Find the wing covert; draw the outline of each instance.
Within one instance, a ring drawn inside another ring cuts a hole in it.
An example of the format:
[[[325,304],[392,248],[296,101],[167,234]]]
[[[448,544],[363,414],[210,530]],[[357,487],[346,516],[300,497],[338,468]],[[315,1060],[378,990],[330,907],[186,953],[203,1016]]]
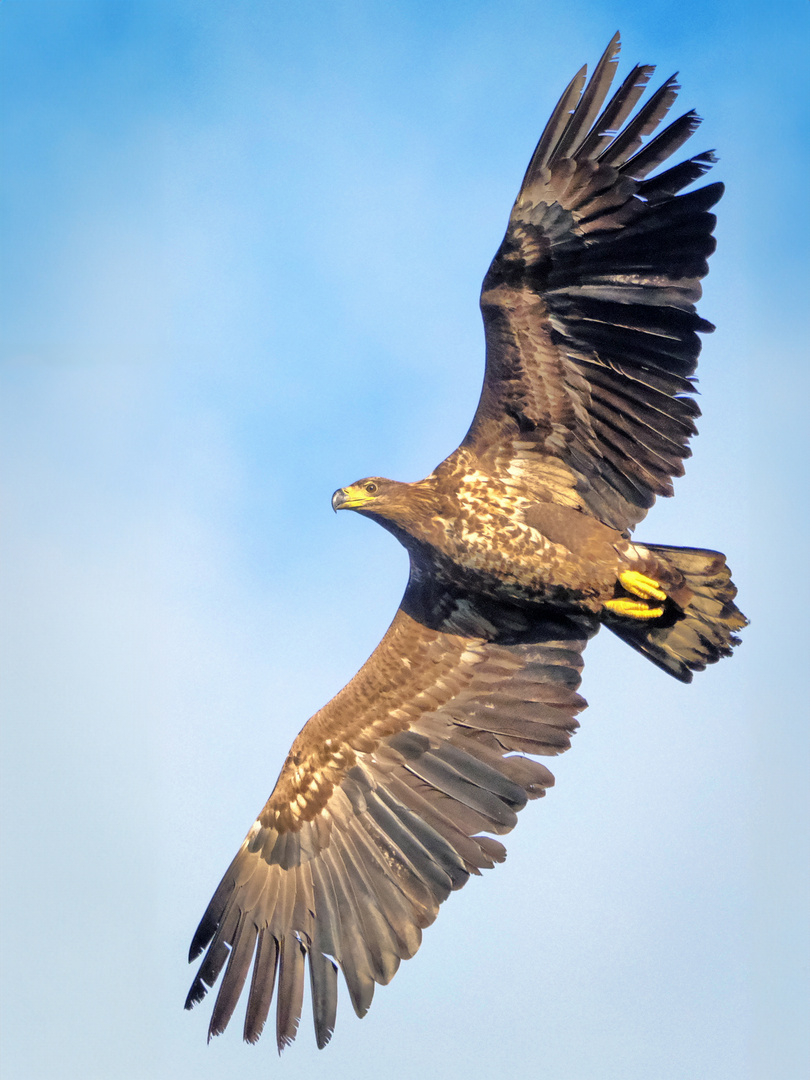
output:
[[[659,495],[672,495],[672,477],[681,475],[698,414],[692,378],[700,349],[699,333],[714,329],[694,309],[714,246],[712,207],[723,193],[721,183],[679,195],[715,161],[711,153],[702,153],[647,180],[648,175],[688,140],[700,121],[692,110],[647,141],[669,111],[679,88],[672,76],[629,121],[654,68],[637,65],[594,121],[608,93],[620,46],[617,33],[585,88],[583,72],[569,86],[543,133],[528,168],[503,241],[484,280],[481,297],[487,344],[486,374],[477,413],[462,445],[482,460],[520,458],[520,467],[541,476],[552,458],[563,464],[578,503],[611,527],[632,529]]]

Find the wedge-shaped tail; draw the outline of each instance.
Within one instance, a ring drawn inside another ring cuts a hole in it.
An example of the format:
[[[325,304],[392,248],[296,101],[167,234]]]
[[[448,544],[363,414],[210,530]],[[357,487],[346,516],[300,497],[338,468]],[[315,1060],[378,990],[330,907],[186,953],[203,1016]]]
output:
[[[733,582],[723,554],[712,550],[645,545],[648,550],[665,565],[674,568],[684,579],[683,595],[688,597],[682,607],[668,599],[662,618],[649,621],[626,618],[606,611],[602,621],[623,640],[646,656],[654,663],[683,682],[691,682],[694,671],[699,671],[723,657],[731,655],[732,649],[741,642],[734,632],[746,626],[748,621],[734,602],[737,590]]]

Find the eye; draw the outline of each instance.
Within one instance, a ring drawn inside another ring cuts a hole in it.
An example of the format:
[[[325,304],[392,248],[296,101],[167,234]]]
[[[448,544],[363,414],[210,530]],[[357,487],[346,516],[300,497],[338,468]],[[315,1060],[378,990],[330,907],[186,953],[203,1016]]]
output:
[[[370,482],[365,485],[365,489],[367,493],[372,494],[376,493],[377,489],[377,485],[374,482]]]

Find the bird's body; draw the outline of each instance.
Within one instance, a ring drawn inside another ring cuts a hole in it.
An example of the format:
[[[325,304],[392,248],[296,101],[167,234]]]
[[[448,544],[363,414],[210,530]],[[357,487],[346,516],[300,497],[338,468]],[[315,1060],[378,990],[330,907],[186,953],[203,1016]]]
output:
[[[225,969],[209,1032],[225,1029],[253,964],[244,1033],[251,1042],[260,1036],[277,985],[276,1033],[280,1049],[296,1036],[308,966],[317,1042],[323,1047],[334,1029],[339,968],[357,1014],[367,1012],[376,984],[389,982],[402,959],[412,956],[449,892],[505,857],[497,835],[510,831],[527,800],[542,796],[554,778],[534,757],[565,751],[585,703],[577,692],[585,644],[602,624],[682,682],[730,652],[744,623],[723,554],[714,551],[638,543],[630,534],[659,495],[670,495],[695,429],[694,375],[702,333],[712,329],[694,310],[714,242],[712,208],[723,192],[719,183],[680,195],[713,164],[712,154],[701,154],[649,177],[698,127],[691,111],[649,139],[675,99],[677,86],[671,78],[631,117],[653,69],[638,65],[603,108],[619,56],[617,34],[587,83],[584,68],[567,88],[538,143],[480,297],[487,342],[486,372],[479,407],[462,445],[423,480],[407,484],[372,476],[334,492],[333,508],[354,510],[384,526],[409,550],[410,574],[402,603],[384,639],[354,679],[308,722],[295,740],[274,789],[215,893],[192,942],[192,958],[207,950],[186,1002],[193,1006]]]
[[[596,613],[607,599],[612,599],[619,573],[639,559],[635,546],[613,529],[572,508],[535,499],[518,478],[500,478],[477,469],[467,453],[456,453],[426,479],[413,484],[400,484],[380,478],[369,478],[352,487],[375,483],[380,494],[358,511],[372,517],[399,538],[424,576],[501,601],[557,604]]]

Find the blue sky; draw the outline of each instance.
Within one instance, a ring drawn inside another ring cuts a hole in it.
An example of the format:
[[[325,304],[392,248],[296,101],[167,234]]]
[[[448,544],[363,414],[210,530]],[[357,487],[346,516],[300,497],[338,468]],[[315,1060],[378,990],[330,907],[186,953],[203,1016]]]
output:
[[[12,1080],[266,1077],[271,1070],[317,1077],[458,1077],[541,1071],[557,1080],[796,1079],[807,1072],[808,737],[805,665],[807,499],[808,3],[628,2],[310,3],[3,0],[0,9],[3,144],[1,389],[4,493],[3,618],[3,1073]],[[624,37],[623,72],[638,60],[681,73],[682,103],[706,118],[692,145],[720,151],[716,176],[728,184],[701,313],[718,324],[700,360],[703,419],[686,476],[638,529],[640,539],[726,550],[751,624],[738,655],[682,687],[605,633],[587,648],[584,691],[590,702],[572,752],[553,764],[558,786],[509,837],[509,861],[451,898],[417,953],[359,1023],[343,1000],[332,1045],[317,1053],[306,1014],[298,1041],[278,1063],[271,1036],[247,1048],[234,1027],[206,1048],[207,1004],[184,1015],[187,943],[215,884],[268,793],[294,733],[360,666],[388,624],[405,584],[406,556],[383,530],[328,508],[333,489],[369,472],[416,480],[453,449],[466,429],[479,393],[484,345],[476,297],[535,141],[562,88],[583,61],[593,64],[617,27]]]

